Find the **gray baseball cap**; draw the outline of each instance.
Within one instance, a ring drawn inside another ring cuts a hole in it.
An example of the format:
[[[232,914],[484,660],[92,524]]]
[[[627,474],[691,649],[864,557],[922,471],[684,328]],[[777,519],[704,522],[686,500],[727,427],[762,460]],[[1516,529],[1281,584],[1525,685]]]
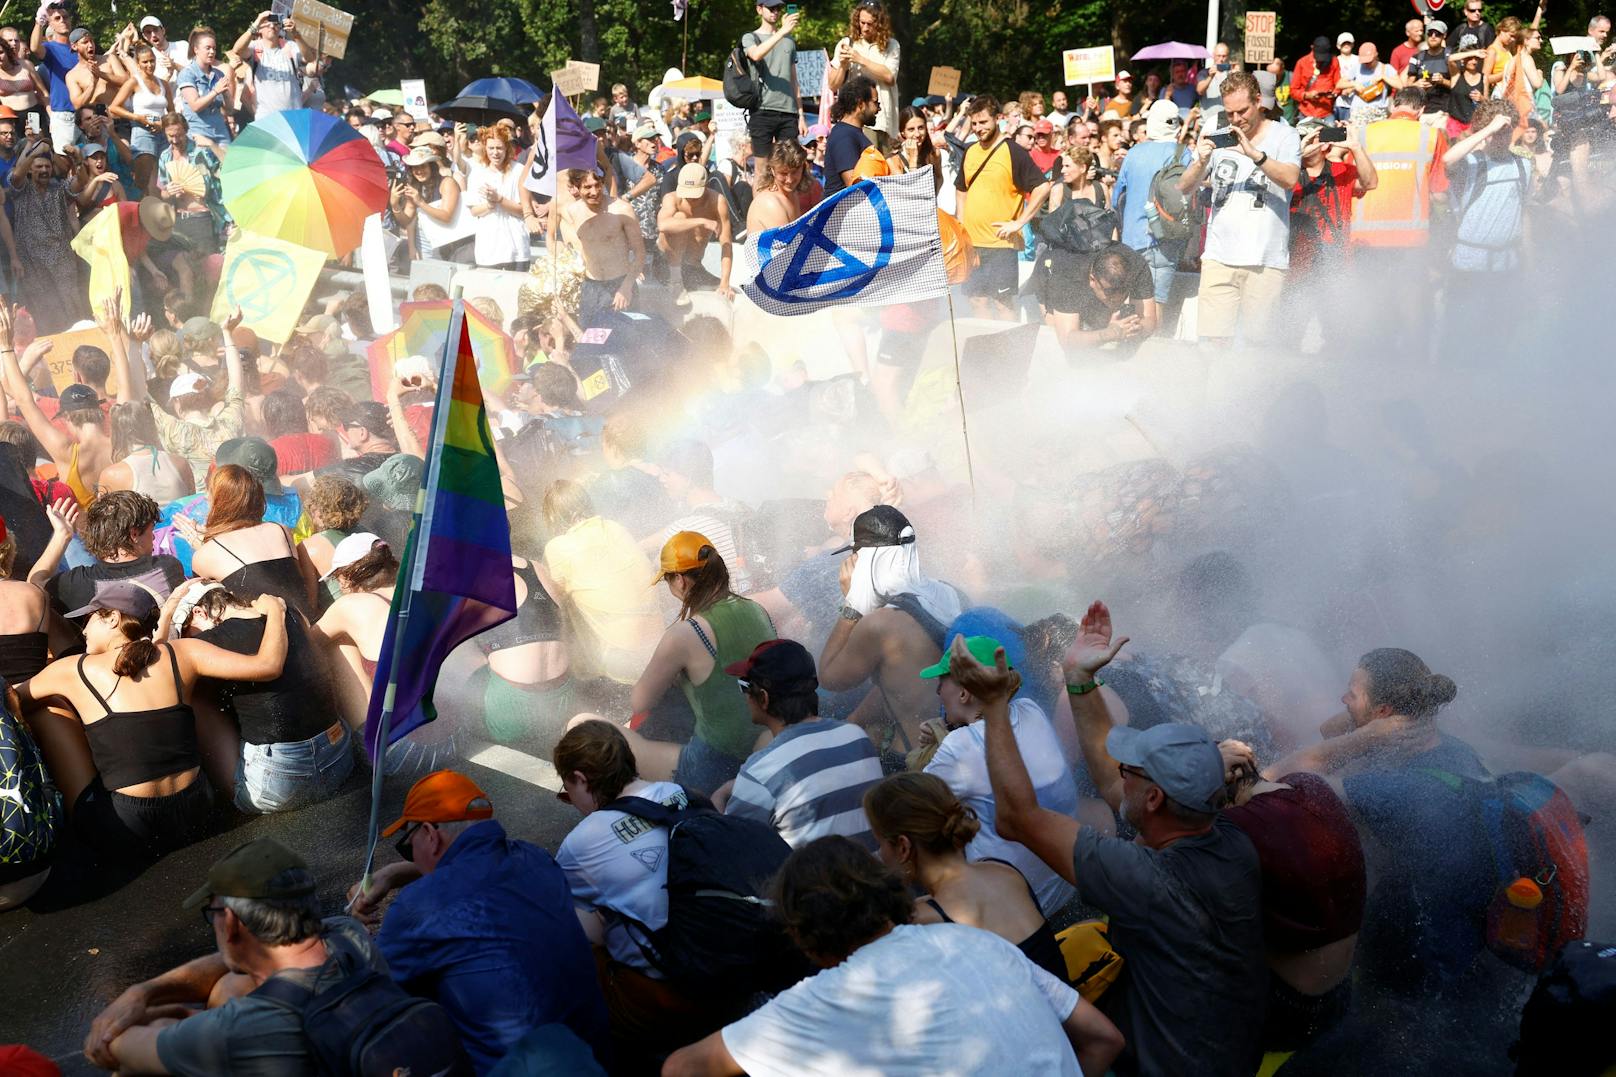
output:
[[[1224,785],[1224,766],[1217,746],[1202,728],[1182,723],[1164,723],[1145,730],[1123,727],[1112,728],[1106,739],[1107,752],[1119,763],[1139,768],[1173,800],[1194,811],[1213,812],[1218,809]]]

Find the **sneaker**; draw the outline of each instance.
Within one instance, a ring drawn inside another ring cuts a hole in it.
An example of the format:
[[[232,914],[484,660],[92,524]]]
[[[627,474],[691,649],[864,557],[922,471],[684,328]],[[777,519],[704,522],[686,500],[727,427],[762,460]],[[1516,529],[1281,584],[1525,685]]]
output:
[[[707,290],[716,290],[720,279],[709,273],[699,263],[686,263],[682,268],[682,274],[685,287]]]

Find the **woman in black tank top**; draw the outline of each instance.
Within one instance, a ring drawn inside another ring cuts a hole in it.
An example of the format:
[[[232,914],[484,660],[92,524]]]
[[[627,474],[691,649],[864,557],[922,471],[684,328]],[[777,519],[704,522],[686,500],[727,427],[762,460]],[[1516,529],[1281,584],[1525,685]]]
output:
[[[264,522],[266,503],[264,486],[249,470],[236,464],[219,465],[209,483],[210,506],[200,545],[192,560],[197,576],[219,582],[236,595],[251,599],[263,594],[274,594],[312,621],[317,614],[316,599],[317,577],[311,560],[283,525]]]
[[[1027,882],[1014,867],[1001,861],[967,862],[963,850],[982,827],[973,810],[960,803],[944,781],[932,774],[908,772],[890,777],[866,791],[863,804],[877,842],[880,858],[926,895],[916,902],[914,923],[957,923],[990,931],[1015,944],[1029,960],[1065,983],[1068,977],[1059,945]]]
[[[263,681],[278,676],[286,655],[285,606],[271,595],[260,598],[254,606],[267,617],[263,640],[255,655],[239,655],[196,639],[154,644],[151,634],[165,628],[172,606],[160,610],[152,593],[132,580],[106,584],[90,604],[69,616],[87,616],[84,655],[57,660],[16,689],[76,830],[84,840],[114,853],[157,855],[204,837],[211,821],[213,796],[189,699],[199,677]],[[44,707],[55,696],[72,706],[70,715]]]

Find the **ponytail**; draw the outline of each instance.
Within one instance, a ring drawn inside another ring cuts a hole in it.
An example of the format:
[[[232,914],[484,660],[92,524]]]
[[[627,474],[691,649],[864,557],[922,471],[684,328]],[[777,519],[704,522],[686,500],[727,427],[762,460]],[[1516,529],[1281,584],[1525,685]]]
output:
[[[159,614],[154,613],[149,620],[139,620],[118,612],[120,630],[128,640],[113,663],[113,672],[121,677],[132,677],[146,670],[160,658],[160,649],[151,637]]]
[[[1400,648],[1380,648],[1366,654],[1360,659],[1359,666],[1368,678],[1367,695],[1372,706],[1389,706],[1395,714],[1413,719],[1434,718],[1439,709],[1456,698],[1458,690],[1454,681],[1445,675],[1433,673],[1422,660],[1411,652]]]

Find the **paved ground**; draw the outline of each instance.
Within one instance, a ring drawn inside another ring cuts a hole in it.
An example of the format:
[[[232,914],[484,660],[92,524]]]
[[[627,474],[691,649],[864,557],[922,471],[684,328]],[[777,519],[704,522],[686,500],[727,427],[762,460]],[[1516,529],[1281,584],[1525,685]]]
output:
[[[204,880],[209,865],[242,841],[265,835],[275,837],[304,855],[322,880],[321,898],[329,913],[340,911],[346,889],[362,871],[369,800],[369,772],[356,776],[335,799],[305,811],[251,819],[170,856],[133,878],[106,875],[76,849],[59,861],[48,884],[28,906],[0,917],[0,969],[5,969],[6,999],[0,1014],[0,1042],[24,1042],[56,1061],[66,1075],[99,1073],[79,1053],[91,1018],[126,986],[200,954],[213,944],[198,913],[182,911],[179,903]],[[578,816],[554,798],[554,772],[545,761],[509,749],[490,747],[475,753],[464,768],[492,797],[497,816],[511,833],[553,850]],[[384,790],[383,826],[399,813],[409,781],[397,779]],[[378,850],[379,864],[397,858],[385,841]]]

